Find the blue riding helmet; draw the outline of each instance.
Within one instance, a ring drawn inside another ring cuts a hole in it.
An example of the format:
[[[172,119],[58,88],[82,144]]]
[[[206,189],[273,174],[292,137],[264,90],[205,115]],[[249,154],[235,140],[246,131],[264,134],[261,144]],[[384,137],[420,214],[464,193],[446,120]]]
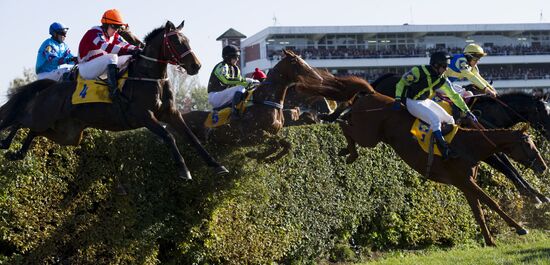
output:
[[[55,22],[50,25],[49,30],[50,35],[54,36],[54,33],[63,32],[61,31],[66,31],[69,29],[62,24],[57,22]]]

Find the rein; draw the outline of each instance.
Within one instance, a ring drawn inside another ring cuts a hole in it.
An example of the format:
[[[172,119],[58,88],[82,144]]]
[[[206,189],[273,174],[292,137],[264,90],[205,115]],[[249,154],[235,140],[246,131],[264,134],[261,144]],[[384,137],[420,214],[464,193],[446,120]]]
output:
[[[140,54],[141,58],[154,62],[165,64],[169,64],[178,65],[182,64],[180,60],[186,56],[193,53],[192,49],[189,48],[188,50],[180,54],[177,51],[173,46],[171,41],[170,41],[169,37],[173,35],[180,35],[179,30],[175,30],[164,33],[163,42],[163,54],[167,54],[166,50],[168,49],[170,58],[168,60],[164,60],[150,57]],[[166,56],[161,56],[164,57]]]

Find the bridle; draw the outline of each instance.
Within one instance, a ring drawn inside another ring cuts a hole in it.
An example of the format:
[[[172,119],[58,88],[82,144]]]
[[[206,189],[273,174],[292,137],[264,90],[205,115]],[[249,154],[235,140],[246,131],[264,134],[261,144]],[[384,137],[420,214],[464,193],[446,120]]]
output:
[[[192,49],[187,45],[185,50],[181,54],[176,50],[174,45],[170,37],[176,35],[176,36],[186,38],[180,34],[180,30],[176,29],[171,31],[165,31],[163,38],[163,47],[161,55],[161,58],[169,58],[167,59],[161,59],[149,57],[144,55],[140,54],[140,57],[147,60],[159,63],[168,64],[178,65],[182,65],[183,63],[181,60],[186,56],[193,53]]]

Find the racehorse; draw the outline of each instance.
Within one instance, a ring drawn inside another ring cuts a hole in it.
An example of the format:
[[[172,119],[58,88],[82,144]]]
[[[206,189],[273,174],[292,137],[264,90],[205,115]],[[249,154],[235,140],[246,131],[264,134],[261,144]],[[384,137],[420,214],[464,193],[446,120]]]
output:
[[[481,208],[480,202],[484,203],[492,210],[498,213],[520,236],[529,232],[504,212],[498,204],[476,184],[476,177],[478,169],[478,163],[496,152],[505,152],[517,161],[539,173],[544,172],[547,167],[531,139],[525,133],[526,128],[521,130],[501,129],[484,130],[478,129],[459,129],[450,146],[460,151],[461,157],[444,160],[438,156],[433,158],[428,177],[434,181],[455,186],[463,192],[479,225],[486,244],[493,247],[495,243],[487,227]],[[356,144],[365,147],[375,147],[380,141],[390,145],[395,151],[408,165],[419,173],[424,171],[428,162],[428,156],[420,155],[423,151],[416,141],[410,134],[411,127],[415,119],[404,109],[397,111],[390,109],[395,99],[375,92],[366,81],[355,77],[345,77],[336,82],[323,82],[323,86],[317,90],[321,95],[333,100],[344,101],[357,97],[352,105],[347,122],[340,122],[342,131],[347,141],[347,146],[340,155],[349,154],[346,162],[351,163],[358,157]],[[353,84],[354,88],[348,89],[347,84]],[[335,83],[338,87],[328,87]],[[356,87],[363,87],[362,91]]]
[[[525,122],[529,124],[546,137],[550,141],[550,109],[542,99],[531,95],[520,92],[498,95],[496,98],[480,95],[475,96],[470,102],[470,110],[475,113],[482,125],[487,128],[508,128],[513,126],[520,122]],[[485,162],[505,175],[516,187],[521,194],[532,199],[537,203],[546,202],[550,202],[550,198],[542,194],[529,184],[511,163],[505,154],[498,153],[484,161]],[[395,97],[395,86],[401,77],[393,74],[387,74],[382,76],[372,83],[372,85],[376,91],[390,97]]]
[[[204,148],[186,124],[174,104],[174,94],[167,79],[166,69],[168,63],[183,67],[189,75],[196,75],[202,65],[190,47],[188,39],[182,32],[183,22],[177,27],[169,20],[165,25],[154,30],[145,37],[145,46],[141,55],[133,59],[128,66],[129,75],[120,94],[121,98],[115,98],[113,104],[106,103],[72,104],[71,99],[77,82],[52,83],[40,80],[19,88],[10,96],[8,101],[0,109],[0,131],[10,127],[12,130],[6,139],[2,140],[1,148],[8,149],[19,127],[31,129],[19,151],[6,153],[7,158],[12,160],[24,158],[35,136],[44,136],[62,145],[78,145],[82,138],[83,129],[90,127],[114,131],[122,131],[145,127],[158,136],[167,144],[178,167],[178,176],[187,180],[191,180],[191,175],[179,151],[174,138],[158,121],[166,122],[179,133],[185,134],[208,166],[213,167],[216,173],[228,173],[227,169],[218,163]]]
[[[273,153],[282,146],[282,151],[271,159],[273,160],[277,159],[287,154],[291,146],[289,142],[277,135],[282,128],[284,123],[283,111],[286,92],[288,87],[296,82],[316,84],[321,83],[322,79],[305,61],[291,51],[283,50],[284,57],[270,70],[265,81],[263,82],[254,90],[253,95],[252,105],[247,107],[241,115],[240,119],[234,119],[230,120],[229,124],[211,130],[205,127],[204,123],[209,113],[208,111],[192,111],[182,115],[196,135],[205,139],[210,139],[218,143],[232,143],[249,144],[253,145],[266,140],[270,143],[271,148],[258,156],[264,158]]]

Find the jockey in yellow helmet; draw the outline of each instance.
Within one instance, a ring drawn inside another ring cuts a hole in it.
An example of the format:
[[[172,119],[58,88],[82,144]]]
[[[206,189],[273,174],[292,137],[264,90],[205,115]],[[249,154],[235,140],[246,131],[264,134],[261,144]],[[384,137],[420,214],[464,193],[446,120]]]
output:
[[[481,76],[477,65],[480,59],[486,55],[482,47],[477,44],[471,43],[466,46],[462,54],[458,54],[453,56],[450,64],[446,72],[446,74],[451,82],[467,79],[474,84],[476,88],[492,96],[496,96],[496,90]],[[457,87],[455,84],[453,88]],[[462,91],[456,91],[460,93]]]

